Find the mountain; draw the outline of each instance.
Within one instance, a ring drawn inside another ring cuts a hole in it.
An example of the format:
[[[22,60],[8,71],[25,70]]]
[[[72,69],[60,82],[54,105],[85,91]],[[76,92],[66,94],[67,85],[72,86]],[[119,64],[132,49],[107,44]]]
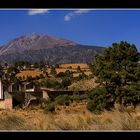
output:
[[[105,48],[97,46],[93,46],[81,45],[72,41],[71,41],[64,39],[53,37],[54,36],[44,35],[33,34],[31,35],[22,36],[11,41],[7,44],[1,47],[0,48],[0,59],[1,63],[6,63],[11,64],[16,61],[22,60],[31,62],[32,63],[37,62],[44,61],[50,64],[54,64],[71,63],[88,63],[94,61],[95,57],[95,55],[100,54],[104,51]]]

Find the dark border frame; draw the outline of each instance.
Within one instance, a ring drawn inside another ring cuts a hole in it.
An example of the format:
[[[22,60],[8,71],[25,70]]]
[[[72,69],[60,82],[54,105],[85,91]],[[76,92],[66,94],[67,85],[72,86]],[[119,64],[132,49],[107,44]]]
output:
[[[140,6],[140,0],[2,0],[0,2],[0,8],[85,8],[83,7],[90,8],[139,8]]]
[[[9,8],[11,9],[16,8],[20,9],[39,8],[61,8],[59,9],[66,8],[106,8],[104,9],[113,8],[139,8],[140,10],[140,1],[138,0],[3,0],[2,2],[1,0],[0,8],[2,9]],[[2,131],[0,132],[0,136],[3,137],[5,138],[3,139],[13,139],[14,137],[14,140],[19,139],[17,140],[26,139],[38,139],[40,140],[45,138],[49,140],[56,139],[74,140],[77,139],[87,139],[85,140],[92,139],[96,140],[105,139],[109,140],[124,139],[131,139],[135,140],[138,136],[138,140],[140,136],[140,131],[136,132],[128,131],[127,132],[125,131],[117,132],[119,131],[114,132],[110,131],[100,132],[102,131],[86,131],[88,132],[82,131],[61,131],[55,132],[57,131],[51,132],[45,131],[39,132],[41,131],[20,131],[16,130],[18,131],[6,131],[8,132]]]

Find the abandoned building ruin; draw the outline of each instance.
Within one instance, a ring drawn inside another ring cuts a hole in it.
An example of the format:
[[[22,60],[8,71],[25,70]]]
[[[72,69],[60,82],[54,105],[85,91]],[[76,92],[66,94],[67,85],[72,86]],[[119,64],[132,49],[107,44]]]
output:
[[[56,97],[60,95],[67,94],[69,95],[78,93],[82,94],[86,91],[79,91],[61,90],[57,90],[45,88],[41,88],[38,86],[30,82],[12,83],[7,87],[5,89],[2,80],[2,74],[0,70],[0,109],[6,109],[10,110],[14,108],[13,107],[19,104],[23,104],[27,108],[30,103],[30,102],[39,98],[51,99],[52,100]]]

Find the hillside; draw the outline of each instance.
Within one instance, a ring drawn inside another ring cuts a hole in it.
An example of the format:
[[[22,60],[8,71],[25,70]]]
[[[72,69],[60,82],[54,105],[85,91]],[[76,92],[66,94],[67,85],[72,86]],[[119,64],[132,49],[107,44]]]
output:
[[[1,63],[6,63],[11,64],[16,61],[18,60],[22,60],[31,62],[31,63],[43,61],[48,63],[50,64],[54,64],[59,63],[57,64],[70,63],[88,63],[93,61],[95,57],[95,55],[100,54],[104,51],[105,48],[96,46],[88,46],[75,43],[75,42],[64,39],[62,39],[46,35],[42,35],[32,34],[33,35],[24,36],[17,38],[11,41],[5,45],[1,47],[0,52],[0,59]]]

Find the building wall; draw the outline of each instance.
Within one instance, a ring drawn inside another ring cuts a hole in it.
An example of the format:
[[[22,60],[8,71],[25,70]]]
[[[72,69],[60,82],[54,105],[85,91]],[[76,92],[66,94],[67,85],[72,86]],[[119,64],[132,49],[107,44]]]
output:
[[[49,99],[48,92],[47,91],[43,91],[43,98],[44,98],[48,100]]]
[[[6,98],[8,99],[0,100],[0,109],[6,109],[11,110],[12,108],[12,98]]]
[[[4,99],[2,100],[0,100],[0,109],[6,109],[11,110],[13,107],[12,100],[12,96],[7,92],[5,92],[4,95]]]
[[[3,99],[3,85],[1,81],[1,77],[0,79],[0,99]]]

